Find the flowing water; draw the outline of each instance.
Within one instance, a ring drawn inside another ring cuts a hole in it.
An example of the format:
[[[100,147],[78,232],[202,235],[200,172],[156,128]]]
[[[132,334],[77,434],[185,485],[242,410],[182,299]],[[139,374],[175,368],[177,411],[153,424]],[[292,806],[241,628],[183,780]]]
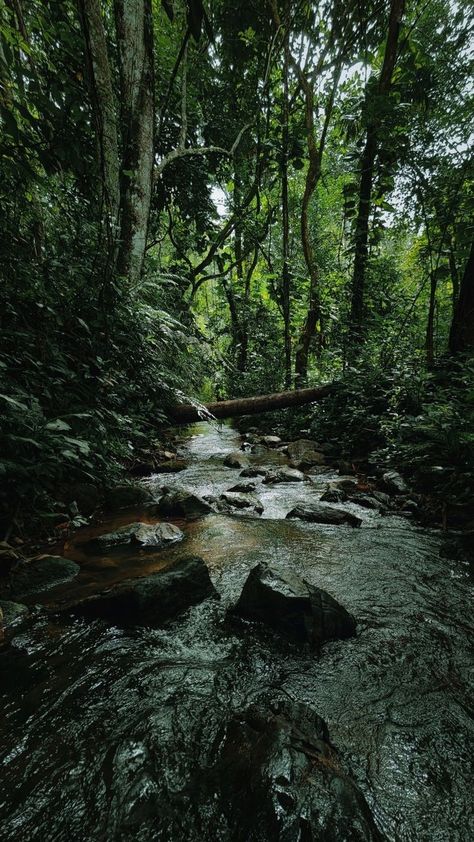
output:
[[[22,631],[0,655],[2,705],[0,731],[1,739],[0,836],[1,842],[65,840],[139,842],[223,839],[215,806],[200,800],[201,780],[213,758],[211,748],[221,722],[234,711],[242,709],[263,690],[272,689],[309,704],[325,719],[343,764],[365,795],[381,831],[393,842],[465,842],[474,838],[471,807],[472,765],[472,650],[469,570],[462,561],[443,557],[441,533],[415,527],[404,519],[350,506],[363,520],[362,528],[332,527],[283,519],[295,503],[318,499],[330,475],[320,475],[310,482],[258,487],[265,510],[261,518],[213,514],[182,526],[187,536],[183,544],[142,561],[140,571],[150,572],[180,555],[202,555],[221,598],[195,606],[164,629],[121,630],[98,621],[54,620],[40,613],[36,622]],[[325,644],[320,658],[275,640],[273,634],[238,630],[225,623],[226,610],[237,598],[250,568],[261,560],[288,567],[330,592],[358,618],[357,638]],[[190,467],[176,476],[155,476],[151,484],[185,487],[201,494],[219,494],[236,482],[239,472],[222,466],[226,453],[239,447],[240,439],[234,429],[202,424],[185,446]],[[111,582],[131,571],[123,561],[84,559],[74,541],[65,553],[85,563],[75,588],[93,589],[97,570]],[[271,451],[261,462],[278,462],[281,457]]]

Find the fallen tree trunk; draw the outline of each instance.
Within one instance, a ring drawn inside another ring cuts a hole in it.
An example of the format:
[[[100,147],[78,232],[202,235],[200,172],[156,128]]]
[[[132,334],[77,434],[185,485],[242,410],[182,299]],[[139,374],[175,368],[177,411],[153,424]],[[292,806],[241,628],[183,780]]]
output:
[[[301,389],[246,398],[242,398],[211,403],[204,406],[204,411],[191,404],[185,404],[174,407],[168,414],[174,424],[184,424],[204,420],[210,416],[219,419],[251,414],[257,414],[286,408],[302,406],[322,399],[334,391],[336,385],[330,384],[322,387]]]

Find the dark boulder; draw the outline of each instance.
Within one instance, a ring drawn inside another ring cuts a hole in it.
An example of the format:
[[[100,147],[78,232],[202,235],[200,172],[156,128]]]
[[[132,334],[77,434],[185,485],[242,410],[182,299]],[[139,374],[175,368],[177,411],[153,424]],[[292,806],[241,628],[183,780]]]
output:
[[[135,522],[119,528],[112,532],[101,535],[87,542],[84,547],[93,552],[106,553],[113,550],[126,548],[159,550],[184,538],[183,532],[173,524],[165,523],[160,523],[152,525],[140,522]]]
[[[158,513],[168,517],[180,517],[190,519],[197,518],[212,511],[212,506],[202,498],[184,489],[170,490],[159,500],[156,509]]]
[[[288,467],[284,467],[274,471],[269,471],[263,481],[266,484],[275,484],[293,482],[300,482],[304,481],[304,474],[300,471],[294,468]]]
[[[260,515],[264,510],[263,504],[256,495],[249,493],[229,492],[229,491],[220,495],[220,500],[230,507],[248,511],[253,511]]]
[[[405,481],[401,475],[396,471],[392,470],[387,472],[383,474],[383,482],[386,488],[391,492],[395,494],[403,494],[408,492],[408,487]]]
[[[269,469],[261,466],[252,466],[246,468],[240,472],[240,476],[246,478],[266,477],[270,473]]]
[[[90,619],[100,618],[121,626],[141,625],[158,627],[191,606],[217,594],[210,579],[208,570],[202,558],[195,556],[189,556],[178,560],[174,565],[148,576],[123,582],[69,607],[67,611]]]
[[[0,600],[0,633],[14,623],[21,619],[25,619],[29,615],[29,610],[26,605],[8,600]]]
[[[256,482],[241,482],[243,483],[238,483],[227,490],[230,492],[252,493],[256,487]]]
[[[355,492],[349,496],[350,501],[364,508],[370,509],[378,511],[385,511],[385,506],[376,497],[371,494],[360,492]]]
[[[317,650],[324,641],[339,638],[347,638],[355,635],[356,627],[354,617],[331,596],[323,590],[311,585],[291,572],[260,563],[250,572],[238,601],[231,614],[265,623],[290,638],[302,643],[308,643]]]
[[[267,447],[271,448],[276,447],[281,444],[281,438],[277,436],[273,435],[266,435],[262,437],[261,442]]]
[[[224,465],[227,467],[239,469],[246,468],[249,464],[248,458],[239,451],[234,451],[227,455],[224,461]]]
[[[357,477],[349,476],[345,476],[343,475],[332,481],[327,485],[329,490],[341,489],[347,491],[352,491],[357,487],[358,483]]]
[[[348,496],[346,492],[342,489],[333,488],[335,489],[330,489],[323,493],[320,499],[324,502],[337,503],[342,503],[348,501]]]
[[[231,828],[234,842],[262,841],[283,842],[343,842],[380,842],[383,838],[377,828],[363,795],[341,766],[336,751],[330,744],[326,724],[308,705],[273,695],[261,697],[245,711],[232,717],[217,736],[213,770],[214,787],[227,826]]]
[[[287,452],[293,466],[299,468],[325,465],[326,461],[324,454],[319,449],[319,444],[315,441],[307,439],[301,439],[289,443],[287,447]]]
[[[21,562],[11,573],[9,595],[16,600],[20,600],[29,595],[47,590],[59,584],[69,581],[77,576],[80,571],[80,566],[72,560],[58,556],[44,555]]]
[[[317,523],[332,525],[340,525],[347,524],[353,527],[359,527],[363,521],[353,514],[342,509],[338,509],[327,505],[315,503],[316,504],[301,504],[292,509],[286,516],[288,518],[294,518]]]

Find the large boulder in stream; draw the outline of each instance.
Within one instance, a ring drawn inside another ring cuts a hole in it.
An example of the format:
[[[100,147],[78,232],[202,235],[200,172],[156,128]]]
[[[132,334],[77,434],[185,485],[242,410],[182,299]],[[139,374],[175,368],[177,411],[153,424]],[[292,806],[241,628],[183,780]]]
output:
[[[246,468],[240,472],[240,476],[246,478],[250,478],[265,477],[269,475],[270,471],[269,469],[258,465],[250,466]]]
[[[140,522],[136,522],[120,527],[112,532],[103,534],[89,541],[83,546],[88,551],[96,553],[107,553],[111,551],[125,549],[139,549],[158,550],[182,540],[184,536],[183,532],[175,525],[168,523],[148,524]]]
[[[224,461],[224,465],[227,467],[237,469],[243,469],[249,466],[249,462],[248,458],[240,451],[234,451],[227,455]]]
[[[189,607],[217,594],[210,579],[208,570],[202,558],[194,555],[180,559],[170,567],[145,577],[125,581],[69,607],[67,611],[89,619],[102,619],[123,627],[137,625],[157,627],[176,616]]]
[[[3,630],[7,628],[21,619],[25,619],[29,614],[29,610],[27,606],[23,604],[8,600],[0,600],[0,639]]]
[[[67,582],[76,577],[80,571],[80,566],[72,560],[60,556],[45,555],[22,561],[11,573],[9,585],[9,595],[13,600],[21,600],[25,597],[35,593],[43,592],[59,584]]]
[[[286,516],[287,519],[294,518],[317,523],[331,525],[342,525],[347,524],[353,527],[358,527],[363,523],[361,519],[350,512],[319,503],[314,503],[310,504],[301,504],[293,508]]]
[[[356,624],[353,616],[329,594],[323,590],[311,585],[292,572],[267,565],[260,562],[249,574],[239,599],[231,614],[265,623],[291,639],[303,643],[308,643],[317,650],[324,641],[355,636]]]
[[[299,440],[288,443],[287,452],[293,466],[299,468],[326,465],[326,460],[324,455],[319,449],[320,445],[315,441],[307,439],[299,439]]]
[[[264,510],[264,506],[260,500],[255,494],[230,491],[227,491],[220,495],[219,500],[232,509],[244,510],[246,512],[254,512],[257,514],[262,514]]]
[[[407,484],[401,475],[395,470],[391,470],[383,474],[383,482],[386,488],[391,492],[395,494],[403,494],[409,491]]]
[[[168,517],[180,517],[190,519],[194,519],[200,517],[213,511],[212,506],[201,497],[184,489],[168,490],[157,504],[156,509],[158,513]]]
[[[379,832],[363,795],[341,766],[335,749],[330,745],[326,723],[306,704],[265,694],[243,712],[232,716],[218,736],[212,774],[215,779],[215,791],[228,827],[233,829],[230,838],[235,842],[263,841],[282,842],[344,842],[380,842],[383,838]]]
[[[275,471],[269,471],[262,481],[266,484],[276,484],[294,482],[300,482],[304,481],[304,475],[301,471],[291,467],[283,467]]]

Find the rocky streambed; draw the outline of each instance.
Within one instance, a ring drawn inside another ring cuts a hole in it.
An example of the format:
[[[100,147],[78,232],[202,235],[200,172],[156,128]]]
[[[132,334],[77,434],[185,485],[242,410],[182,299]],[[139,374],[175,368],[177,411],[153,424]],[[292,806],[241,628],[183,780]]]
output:
[[[472,637],[469,569],[462,559],[447,557],[441,533],[417,527],[408,518],[414,505],[395,474],[380,488],[334,469],[329,455],[307,442],[284,445],[270,435],[243,443],[235,429],[204,424],[197,427],[180,454],[180,471],[156,474],[146,481],[139,508],[129,496],[126,508],[97,525],[80,530],[62,550],[63,561],[42,559],[43,569],[18,571],[13,598],[30,610],[18,609],[0,656],[2,706],[1,745],[0,833],[2,840],[258,840],[470,840],[474,834],[470,797],[472,773]]]

